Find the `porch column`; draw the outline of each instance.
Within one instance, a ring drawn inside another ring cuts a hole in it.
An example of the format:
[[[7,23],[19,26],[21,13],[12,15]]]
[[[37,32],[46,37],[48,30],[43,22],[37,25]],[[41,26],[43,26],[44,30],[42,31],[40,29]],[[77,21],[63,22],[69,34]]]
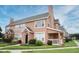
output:
[[[63,38],[61,37],[61,33],[60,32],[58,33],[59,39],[59,44],[62,45],[63,45]]]
[[[58,37],[60,40],[61,36],[60,38],[60,33],[58,33]]]
[[[61,36],[59,31],[58,34],[59,44],[61,44]]]

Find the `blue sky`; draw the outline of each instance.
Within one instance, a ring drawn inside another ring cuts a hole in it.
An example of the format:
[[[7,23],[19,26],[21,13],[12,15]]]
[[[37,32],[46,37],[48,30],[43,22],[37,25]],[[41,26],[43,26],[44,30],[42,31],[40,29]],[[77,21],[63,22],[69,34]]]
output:
[[[12,18],[13,16],[14,20],[16,20],[21,19],[27,17],[34,15],[35,15],[47,12],[47,6],[45,5],[46,6],[42,5],[41,6],[39,5],[35,5],[37,6],[32,5],[34,6],[30,5],[31,6],[27,5],[29,6],[25,5],[27,6],[19,5],[20,6],[16,5],[18,6],[14,5],[13,6],[11,5],[0,5],[0,25],[2,28],[4,33],[5,27],[9,22],[11,16]],[[56,19],[58,18],[60,22],[60,24],[64,26],[69,33],[79,33],[79,6],[75,5],[54,5],[53,7],[54,15]]]

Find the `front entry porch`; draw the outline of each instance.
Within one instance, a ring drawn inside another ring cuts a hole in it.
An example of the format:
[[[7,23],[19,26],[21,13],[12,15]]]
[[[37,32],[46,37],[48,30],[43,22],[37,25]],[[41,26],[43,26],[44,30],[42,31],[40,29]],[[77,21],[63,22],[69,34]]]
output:
[[[48,33],[48,40],[52,41],[52,45],[59,45],[63,44],[63,34],[59,32],[57,33]]]
[[[32,30],[28,27],[27,26],[25,30],[23,30],[22,35],[22,39],[21,40],[23,45],[26,44],[28,44],[30,42],[28,41],[34,38],[34,34]]]

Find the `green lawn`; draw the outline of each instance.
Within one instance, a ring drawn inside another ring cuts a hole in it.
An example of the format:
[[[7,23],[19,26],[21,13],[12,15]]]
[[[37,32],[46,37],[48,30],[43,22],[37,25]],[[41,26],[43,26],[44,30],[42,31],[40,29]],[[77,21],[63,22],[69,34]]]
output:
[[[0,43],[0,47],[4,47],[10,45],[7,43]]]
[[[21,52],[24,53],[79,53],[79,48],[69,48],[71,49],[67,49],[55,50],[48,50],[36,51],[27,51],[29,52],[25,51]]]
[[[8,50],[16,49],[14,50],[21,49],[40,49],[53,48],[57,48],[61,46],[53,46],[47,45],[39,46],[29,45],[27,46],[14,46],[6,48],[2,48]]]
[[[0,53],[10,53],[10,51],[0,51]]]
[[[0,47],[8,46],[9,44],[8,43],[4,43],[0,42]],[[1,37],[0,40],[2,39]]]
[[[78,41],[79,43],[79,40],[77,40]]]
[[[1,37],[0,39],[2,39]]]
[[[1,49],[2,50],[6,50],[4,49],[8,50],[12,50],[16,49],[14,50],[23,49],[43,49],[50,48],[54,48],[67,47],[71,47],[76,46],[76,43],[73,41],[68,41],[70,42],[65,42],[63,46],[59,46],[51,45],[46,45],[40,46],[30,45],[18,46],[14,46]],[[79,48],[71,48],[69,49],[54,50],[47,50],[35,51],[27,51],[29,52],[25,51],[21,51],[24,53],[79,53]],[[12,44],[4,43],[0,43],[0,47],[4,47]],[[0,51],[0,53],[10,53],[10,51]]]
[[[59,46],[49,45],[37,46],[33,45],[29,45],[19,46],[15,46],[4,48],[2,49],[12,50],[13,49],[17,50],[18,49],[41,49],[50,48],[54,48],[65,47],[69,47],[76,46],[75,42],[73,41],[68,41],[70,42],[66,42],[65,41],[64,46]],[[1,43],[3,44],[1,44],[0,42],[0,47],[7,46],[11,44]]]
[[[74,41],[73,39],[72,41],[66,42],[64,43],[64,47],[68,47],[77,46],[75,42]]]

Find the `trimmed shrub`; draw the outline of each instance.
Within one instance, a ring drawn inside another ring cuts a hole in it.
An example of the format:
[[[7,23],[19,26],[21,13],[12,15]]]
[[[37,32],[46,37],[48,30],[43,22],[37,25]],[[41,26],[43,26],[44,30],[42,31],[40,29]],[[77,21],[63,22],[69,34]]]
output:
[[[11,43],[13,44],[17,44],[18,41],[17,40],[13,40]]]
[[[7,38],[8,39],[3,39],[3,42],[10,43],[12,42],[12,40]]]
[[[1,38],[0,36],[0,42],[3,42],[4,36],[4,35],[3,33]]]
[[[36,43],[36,39],[31,39],[30,41],[29,39],[29,44],[35,44]]]
[[[22,42],[23,41],[19,40],[18,39],[17,44],[21,44]]]
[[[37,40],[35,45],[38,46],[42,46],[43,44],[43,42],[39,40]]]
[[[47,43],[48,45],[52,45],[52,41],[50,40],[48,40]]]
[[[0,42],[4,41],[2,40],[4,39],[0,38]]]
[[[72,41],[72,39],[65,39],[65,43],[66,42]]]

